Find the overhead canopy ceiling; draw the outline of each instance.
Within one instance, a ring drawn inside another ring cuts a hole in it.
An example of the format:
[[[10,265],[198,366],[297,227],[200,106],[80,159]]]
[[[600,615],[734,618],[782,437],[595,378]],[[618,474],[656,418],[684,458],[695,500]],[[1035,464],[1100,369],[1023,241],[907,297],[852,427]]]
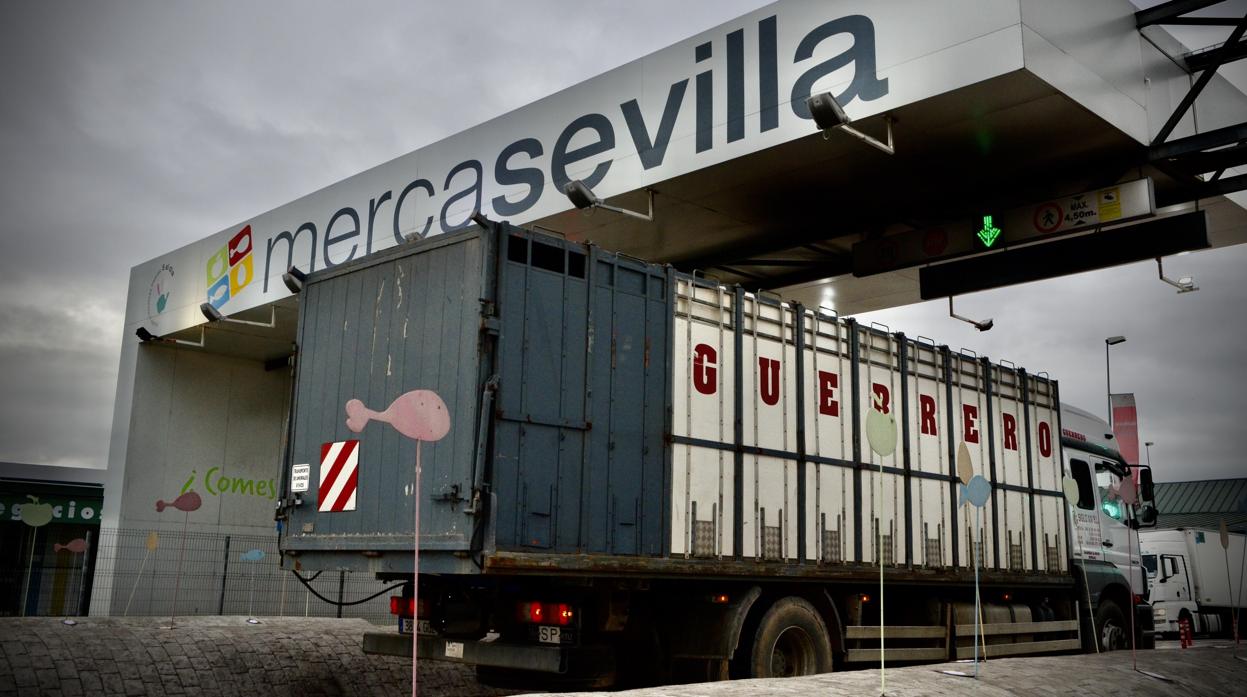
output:
[[[843,134],[811,132],[811,136],[654,185],[655,220],[651,223],[604,211],[568,211],[537,222],[574,240],[585,240],[652,261],[668,262],[685,271],[696,271],[753,289],[783,290],[785,295],[815,306],[828,303],[843,314],[878,309],[919,301],[917,267],[858,279],[851,275],[851,245],[859,240],[969,219],[985,211],[999,210],[1099,188],[1125,179],[1152,176],[1160,206],[1185,202],[1183,183],[1147,163],[1149,149],[1024,69],[899,108],[892,113],[896,154],[889,156]],[[1222,197],[1207,201],[1214,247],[1247,241],[1247,213]],[[609,200],[611,204],[644,211],[645,192],[632,192]],[[859,130],[882,137],[886,127],[883,116],[853,123]]]

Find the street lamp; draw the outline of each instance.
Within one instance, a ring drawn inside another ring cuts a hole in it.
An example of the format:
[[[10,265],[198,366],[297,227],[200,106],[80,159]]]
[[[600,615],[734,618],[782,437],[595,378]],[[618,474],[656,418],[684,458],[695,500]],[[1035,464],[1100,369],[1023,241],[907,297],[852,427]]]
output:
[[[1111,388],[1111,371],[1109,357],[1109,347],[1126,342],[1126,337],[1122,336],[1113,336],[1105,339],[1106,353],[1106,390],[1108,406],[1108,422],[1110,426],[1112,425]]]

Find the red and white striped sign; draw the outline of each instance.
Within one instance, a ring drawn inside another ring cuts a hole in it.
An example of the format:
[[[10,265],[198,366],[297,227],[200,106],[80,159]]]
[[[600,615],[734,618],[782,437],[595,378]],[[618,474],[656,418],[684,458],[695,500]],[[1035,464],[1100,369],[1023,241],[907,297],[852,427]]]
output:
[[[358,439],[322,444],[321,453],[318,512],[352,511],[356,509],[356,495],[358,472]]]

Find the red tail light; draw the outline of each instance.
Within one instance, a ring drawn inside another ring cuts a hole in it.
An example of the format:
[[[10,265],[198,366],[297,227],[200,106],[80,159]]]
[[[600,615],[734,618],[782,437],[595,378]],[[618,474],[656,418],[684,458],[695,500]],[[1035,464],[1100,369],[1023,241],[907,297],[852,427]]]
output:
[[[560,603],[523,602],[518,605],[518,621],[525,623],[566,626],[572,624],[575,612],[571,605]]]
[[[390,614],[406,617],[417,617],[416,612],[417,608],[415,599],[410,597],[396,596],[390,596]],[[422,598],[419,604],[421,611],[418,616],[424,617],[425,613],[426,603]]]

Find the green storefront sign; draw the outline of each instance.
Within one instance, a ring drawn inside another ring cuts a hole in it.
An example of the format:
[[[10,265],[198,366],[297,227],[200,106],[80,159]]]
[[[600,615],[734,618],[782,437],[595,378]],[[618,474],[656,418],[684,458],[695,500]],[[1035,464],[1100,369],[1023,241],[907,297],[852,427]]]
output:
[[[28,515],[34,514],[34,519],[41,525],[47,522],[98,525],[102,507],[102,497],[76,497],[28,495],[6,492],[0,494],[0,522],[15,521],[23,521],[23,511]]]

